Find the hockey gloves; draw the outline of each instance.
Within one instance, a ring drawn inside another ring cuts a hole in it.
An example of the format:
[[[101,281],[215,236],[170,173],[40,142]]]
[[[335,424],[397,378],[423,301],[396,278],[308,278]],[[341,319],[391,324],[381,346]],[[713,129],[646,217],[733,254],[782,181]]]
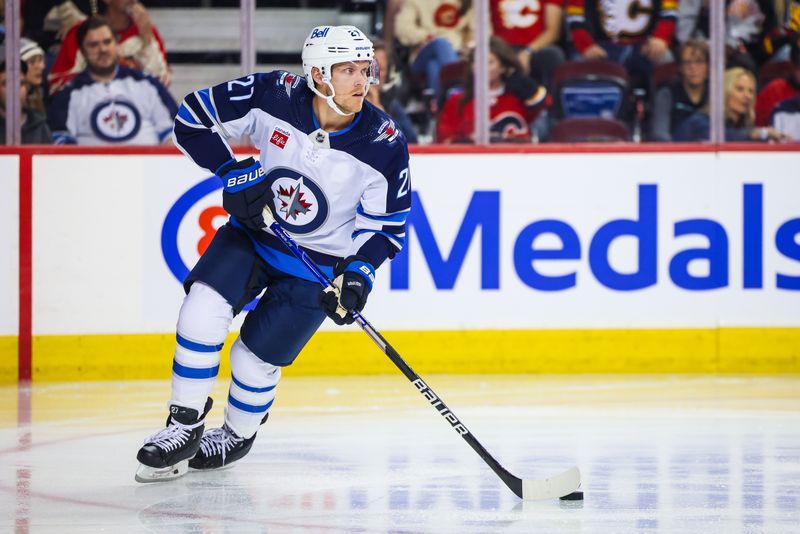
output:
[[[333,320],[337,325],[351,324],[355,321],[350,311],[359,311],[363,310],[374,280],[374,268],[364,256],[354,255],[339,261],[335,267],[333,284],[335,288],[328,285],[320,294],[320,303],[327,316]]]
[[[228,213],[250,229],[261,230],[264,225],[262,210],[266,204],[272,200],[272,191],[265,179],[265,174],[259,161],[250,157],[240,161],[233,160],[219,168],[216,173],[223,180],[223,207]]]

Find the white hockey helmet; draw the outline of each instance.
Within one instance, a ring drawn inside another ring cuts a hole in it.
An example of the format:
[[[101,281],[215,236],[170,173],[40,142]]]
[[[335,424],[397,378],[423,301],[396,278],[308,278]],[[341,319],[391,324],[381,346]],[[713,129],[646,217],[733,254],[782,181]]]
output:
[[[325,99],[330,107],[337,113],[344,116],[353,114],[342,112],[333,101],[335,90],[330,82],[332,65],[341,63],[361,61],[370,61],[370,68],[365,87],[365,93],[371,84],[377,84],[379,80],[378,65],[374,58],[373,44],[356,26],[318,26],[313,29],[304,43],[302,54],[303,71],[309,88],[316,94]],[[320,71],[323,81],[331,89],[331,95],[326,96],[316,88],[312,75],[312,70],[315,66]]]

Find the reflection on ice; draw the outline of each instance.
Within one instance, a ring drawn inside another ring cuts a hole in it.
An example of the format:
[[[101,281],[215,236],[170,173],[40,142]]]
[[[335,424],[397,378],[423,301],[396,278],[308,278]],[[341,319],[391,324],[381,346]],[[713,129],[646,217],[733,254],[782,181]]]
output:
[[[336,388],[320,386],[333,379],[287,378],[269,423],[263,428],[250,455],[233,468],[211,473],[193,472],[174,482],[144,485],[133,483],[134,455],[142,439],[162,421],[166,382],[34,386],[29,404],[15,387],[0,390],[0,531],[31,532],[222,532],[509,533],[524,532],[577,533],[595,532],[638,533],[796,532],[800,513],[800,378],[724,379],[691,377],[677,387],[675,378],[589,377],[436,377],[436,388],[494,456],[518,476],[542,478],[575,464],[582,468],[585,502],[520,502],[460,438],[398,377],[335,378]],[[212,413],[212,427],[221,417],[221,410]],[[534,404],[530,390],[542,393]]]

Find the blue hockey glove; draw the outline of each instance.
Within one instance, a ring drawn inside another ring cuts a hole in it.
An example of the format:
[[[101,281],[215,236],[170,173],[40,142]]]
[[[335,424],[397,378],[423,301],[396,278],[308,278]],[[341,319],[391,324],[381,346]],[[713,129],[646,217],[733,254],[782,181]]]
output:
[[[260,162],[251,157],[239,161],[232,161],[219,168],[216,174],[223,180],[223,206],[226,211],[244,225],[254,230],[261,230],[264,225],[262,210],[265,205],[272,200],[272,192],[265,178],[265,174]]]
[[[352,255],[338,262],[334,269],[334,278],[333,283],[335,288],[329,286],[322,290],[319,297],[320,303],[327,316],[333,320],[337,325],[352,324],[354,319],[350,311],[359,311],[363,310],[374,280],[374,268],[364,256]]]

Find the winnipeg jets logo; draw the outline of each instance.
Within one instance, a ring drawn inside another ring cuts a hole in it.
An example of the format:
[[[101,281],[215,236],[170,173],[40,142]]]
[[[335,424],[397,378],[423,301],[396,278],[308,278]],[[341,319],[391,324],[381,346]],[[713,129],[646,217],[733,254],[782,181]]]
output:
[[[398,135],[399,131],[396,127],[395,123],[391,120],[387,120],[383,122],[378,131],[378,136],[372,142],[379,142],[388,139],[389,144],[390,143],[394,142]]]
[[[272,202],[272,208],[280,225],[290,232],[297,234],[308,234],[319,228],[326,221],[329,211],[328,202],[322,189],[313,179],[292,169],[284,167],[277,167],[268,172],[265,180],[269,183],[273,193]]]
[[[279,211],[284,214],[285,220],[296,220],[298,216],[308,213],[312,205],[303,198],[304,194],[301,190],[303,180],[302,176],[298,182],[297,187],[291,186],[287,189],[281,186],[278,187],[277,197],[281,204]]]
[[[132,104],[122,101],[106,101],[96,106],[92,111],[90,118],[90,124],[95,134],[100,138],[109,142],[122,142],[133,138],[139,131],[141,124],[140,114]]]

